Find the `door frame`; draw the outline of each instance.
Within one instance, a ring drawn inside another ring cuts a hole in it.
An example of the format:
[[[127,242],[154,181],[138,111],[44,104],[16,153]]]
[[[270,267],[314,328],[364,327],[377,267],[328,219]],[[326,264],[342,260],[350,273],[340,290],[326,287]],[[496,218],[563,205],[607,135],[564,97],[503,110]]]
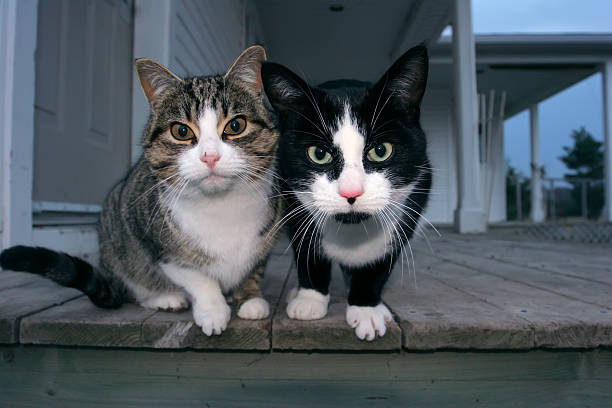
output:
[[[95,257],[98,250],[96,228],[95,224],[83,225],[55,225],[33,226],[33,211],[48,210],[54,211],[60,209],[88,213],[100,211],[101,207],[97,206],[84,207],[73,203],[34,203],[32,199],[34,155],[34,117],[35,95],[35,54],[37,43],[38,17],[38,0],[2,0],[0,4],[0,60],[5,62],[0,68],[0,250],[17,244],[32,245],[41,245],[83,256],[91,255]],[[146,9],[153,9],[163,3],[156,0],[145,6]],[[140,19],[136,12],[131,14],[135,24]],[[150,21],[146,20],[144,24],[140,23],[141,28]],[[133,52],[137,49],[134,42]]]
[[[31,244],[33,239],[32,228],[32,202],[33,168],[35,79],[35,58],[38,12],[38,0],[4,0],[0,6],[0,60],[5,61],[4,66],[0,68],[0,138],[1,197],[0,202],[0,210],[1,214],[0,227],[2,237],[0,244],[2,248],[17,244]]]

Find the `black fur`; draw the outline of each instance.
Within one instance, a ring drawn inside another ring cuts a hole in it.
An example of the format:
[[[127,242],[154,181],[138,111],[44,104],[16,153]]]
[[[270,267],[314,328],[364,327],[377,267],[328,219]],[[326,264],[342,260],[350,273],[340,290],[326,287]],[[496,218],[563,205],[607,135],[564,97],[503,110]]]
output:
[[[267,96],[278,113],[281,136],[279,144],[279,163],[288,214],[300,205],[298,194],[307,190],[315,176],[324,173],[330,181],[338,179],[344,165],[342,154],[333,143],[333,136],[329,128],[343,116],[345,103],[349,104],[358,126],[365,137],[363,163],[365,174],[382,171],[395,189],[416,182],[414,191],[404,202],[415,212],[402,215],[398,221],[405,232],[387,253],[381,253],[366,265],[355,267],[340,265],[350,282],[348,305],[375,306],[380,303],[381,291],[395,262],[401,255],[401,248],[411,238],[427,202],[432,180],[426,149],[426,137],[420,126],[420,105],[427,81],[428,61],[427,51],[422,45],[411,49],[396,61],[378,82],[372,86],[364,82],[348,80],[329,81],[318,87],[311,87],[305,81],[282,65],[264,62],[262,69],[262,79]],[[307,222],[314,214],[308,209],[288,218],[288,231],[294,247],[300,287],[327,294],[330,281],[331,260],[326,256],[317,239],[317,224]],[[392,156],[382,164],[367,160],[366,152],[385,141],[394,145]],[[327,165],[315,165],[307,156],[307,148],[316,144],[331,153],[333,160]],[[331,214],[336,221],[345,224],[359,223],[369,218],[367,214],[351,211],[347,213]]]
[[[77,289],[85,293],[95,305],[105,308],[117,308],[121,306],[125,298],[125,287],[120,281],[94,267],[82,259],[41,247],[15,246],[0,252],[0,266],[4,269],[34,273],[48,278],[61,285]]]

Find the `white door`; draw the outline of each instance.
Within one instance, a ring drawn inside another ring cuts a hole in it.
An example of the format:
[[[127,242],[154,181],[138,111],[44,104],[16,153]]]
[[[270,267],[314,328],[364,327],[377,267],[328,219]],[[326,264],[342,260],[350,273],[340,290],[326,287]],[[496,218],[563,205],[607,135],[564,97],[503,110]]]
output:
[[[113,184],[124,176],[129,166],[130,158],[132,51],[132,0],[39,0],[36,63],[34,177],[33,194],[34,208],[43,209],[63,208],[72,211],[95,208],[87,205],[100,205]]]

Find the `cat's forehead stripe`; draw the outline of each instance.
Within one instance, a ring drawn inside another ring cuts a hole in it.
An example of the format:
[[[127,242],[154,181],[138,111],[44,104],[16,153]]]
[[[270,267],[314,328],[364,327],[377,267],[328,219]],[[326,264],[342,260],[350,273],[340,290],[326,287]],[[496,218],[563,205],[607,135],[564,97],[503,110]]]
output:
[[[343,116],[339,119],[336,131],[333,136],[333,143],[341,150],[345,165],[352,166],[362,166],[362,154],[365,144],[364,137],[361,133],[354,119],[349,105],[347,103],[344,107]]]
[[[207,102],[202,113],[198,119],[198,124],[200,129],[200,133],[202,138],[211,137],[217,138],[217,134],[218,120],[217,111]]]

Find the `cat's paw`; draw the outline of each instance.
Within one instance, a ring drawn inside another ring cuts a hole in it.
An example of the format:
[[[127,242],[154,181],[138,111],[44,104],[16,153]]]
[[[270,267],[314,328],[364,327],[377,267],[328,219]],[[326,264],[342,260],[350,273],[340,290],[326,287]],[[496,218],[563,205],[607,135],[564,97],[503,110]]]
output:
[[[198,325],[207,336],[218,335],[222,333],[226,328],[231,316],[231,309],[226,303],[206,304],[201,305],[196,302],[193,306],[193,315],[196,325]]]
[[[186,296],[180,293],[168,293],[166,294],[161,294],[156,296],[150,297],[141,302],[140,301],[140,305],[147,308],[163,310],[174,311],[179,311],[188,308],[189,304]]]
[[[286,312],[290,318],[300,320],[314,320],[323,318],[326,315],[330,297],[329,295],[324,295],[315,290],[309,289],[300,289],[294,298],[289,301]]]
[[[237,313],[238,316],[243,319],[252,320],[263,319],[269,316],[269,306],[268,302],[264,299],[260,297],[254,297],[243,303],[240,307]]]
[[[360,306],[348,306],[346,313],[346,319],[348,324],[354,329],[357,336],[360,340],[372,341],[377,335],[381,337],[385,335],[386,331],[386,323],[391,322],[393,319],[390,310],[382,303],[381,303],[374,307]]]

